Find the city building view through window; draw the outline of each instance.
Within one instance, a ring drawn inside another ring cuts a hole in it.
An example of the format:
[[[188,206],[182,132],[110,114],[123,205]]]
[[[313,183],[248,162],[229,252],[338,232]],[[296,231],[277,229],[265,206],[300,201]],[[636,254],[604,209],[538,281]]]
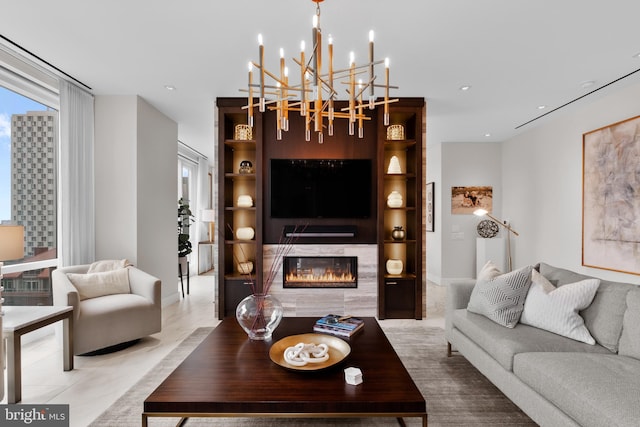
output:
[[[0,86],[0,225],[20,225],[24,227],[24,259],[4,261],[2,284],[4,288],[2,295],[5,305],[52,305],[51,276],[57,257],[57,224],[58,122],[58,112],[54,109]]]

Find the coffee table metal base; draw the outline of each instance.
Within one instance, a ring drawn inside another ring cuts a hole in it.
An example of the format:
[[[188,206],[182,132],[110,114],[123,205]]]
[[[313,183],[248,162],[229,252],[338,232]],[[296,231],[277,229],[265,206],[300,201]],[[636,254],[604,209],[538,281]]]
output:
[[[426,413],[422,414],[396,414],[398,413],[384,414],[379,413],[371,414],[353,414],[349,413],[329,414],[321,414],[299,413],[295,414],[269,413],[253,413],[249,414],[243,413],[213,413],[209,414],[195,413],[191,414],[179,413],[142,413],[142,427],[148,427],[148,417],[180,418],[175,427],[181,427],[190,418],[279,418],[369,418],[373,417],[388,418],[397,418],[398,424],[402,427],[407,426],[402,418],[422,418],[422,427],[428,427],[428,416]]]

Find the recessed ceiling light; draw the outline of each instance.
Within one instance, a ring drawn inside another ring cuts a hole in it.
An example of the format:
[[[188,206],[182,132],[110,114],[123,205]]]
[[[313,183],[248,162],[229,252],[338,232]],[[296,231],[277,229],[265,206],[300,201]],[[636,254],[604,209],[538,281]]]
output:
[[[634,58],[640,58],[640,52],[637,53],[631,56]]]
[[[468,91],[471,87],[470,85],[464,85],[460,87],[459,90],[464,91]]]
[[[542,110],[546,108],[546,105],[539,105],[537,108],[540,110]]]
[[[165,85],[165,87],[164,85],[165,89],[170,90],[168,91],[172,91],[176,90],[175,86],[169,85]]]
[[[492,135],[489,133],[485,133],[484,135],[485,137],[489,137]]]
[[[583,88],[588,88],[593,86],[594,84],[595,86],[595,81],[591,80],[587,80],[580,83],[580,86]]]

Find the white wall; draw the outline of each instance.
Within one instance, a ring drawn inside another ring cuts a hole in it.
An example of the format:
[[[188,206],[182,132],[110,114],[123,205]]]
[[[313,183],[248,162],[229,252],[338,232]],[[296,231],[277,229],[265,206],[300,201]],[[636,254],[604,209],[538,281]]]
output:
[[[477,224],[481,219],[472,214],[462,215],[451,215],[451,186],[493,186],[493,215],[503,220],[501,208],[502,196],[501,147],[500,143],[441,143],[439,149],[429,145],[428,159],[431,163],[433,154],[440,155],[440,177],[428,175],[428,181],[436,181],[436,214],[435,233],[428,233],[427,238],[428,279],[444,286],[454,280],[476,277],[476,252]]]
[[[177,124],[141,98],[137,96],[138,118],[137,170],[138,192],[137,199],[138,207],[137,228],[138,266],[162,279],[163,299],[165,303],[177,300],[177,274],[177,196],[176,179],[177,169],[177,148],[178,128]]]
[[[582,134],[633,117],[640,115],[640,84],[634,84],[600,97],[587,104],[559,114],[546,124],[503,143],[502,161],[504,192],[503,212],[512,218],[514,227],[522,235],[515,240],[514,265],[521,266],[542,261],[552,265],[611,280],[640,284],[640,276],[613,272],[581,266],[582,224]]]
[[[177,124],[138,96],[96,96],[95,100],[96,246],[96,259],[128,259],[137,266],[162,280],[162,296],[164,305],[178,299],[177,286],[177,270],[176,205],[177,197],[175,181],[177,170]]]
[[[442,203],[442,144],[427,145],[426,183],[434,182],[434,205],[436,209],[434,213],[434,232],[426,232],[426,252],[425,250],[426,279],[434,282],[440,285],[442,274],[442,216],[440,210]],[[425,212],[426,210],[426,199],[425,201]]]
[[[136,183],[136,108],[135,97],[95,96],[95,183],[96,259],[127,258],[133,262],[137,261],[137,242],[136,223],[130,219],[137,216],[136,192],[134,190]]]

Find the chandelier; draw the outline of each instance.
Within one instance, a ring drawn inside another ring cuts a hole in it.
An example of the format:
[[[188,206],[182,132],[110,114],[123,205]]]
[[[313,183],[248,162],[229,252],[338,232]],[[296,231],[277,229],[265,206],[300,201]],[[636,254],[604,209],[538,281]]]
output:
[[[357,123],[359,139],[364,137],[364,121],[369,119],[364,112],[364,108],[373,109],[380,104],[384,106],[383,122],[385,126],[389,124],[389,104],[398,100],[389,98],[389,90],[398,88],[389,84],[389,59],[377,61],[374,58],[374,31],[369,31],[369,62],[362,65],[356,65],[354,52],[350,53],[349,68],[334,69],[333,60],[333,40],[329,34],[327,48],[328,64],[327,71],[323,70],[323,33],[320,26],[320,3],[324,0],[312,0],[316,5],[316,12],[313,18],[311,53],[307,59],[305,55],[305,41],[301,42],[299,58],[292,58],[299,68],[299,83],[293,85],[289,80],[289,70],[285,65],[284,50],[280,48],[280,71],[276,73],[267,70],[264,63],[264,48],[262,34],[258,34],[259,52],[258,63],[251,61],[248,65],[248,103],[242,108],[248,110],[248,123],[252,128],[255,107],[262,113],[267,109],[276,112],[276,126],[277,140],[282,140],[282,132],[289,130],[289,112],[298,113],[305,118],[305,139],[310,142],[312,129],[318,136],[318,143],[322,143],[325,128],[329,136],[333,136],[335,119],[348,119],[348,135],[354,135]],[[344,86],[348,97],[348,106],[335,111],[334,102],[339,92],[338,86]],[[375,65],[384,64],[384,84],[376,83]],[[377,101],[375,100],[375,88],[384,88],[384,99]],[[253,69],[257,68],[258,82],[253,82]],[[259,99],[254,103],[254,93]],[[369,100],[363,100],[366,92]]]

